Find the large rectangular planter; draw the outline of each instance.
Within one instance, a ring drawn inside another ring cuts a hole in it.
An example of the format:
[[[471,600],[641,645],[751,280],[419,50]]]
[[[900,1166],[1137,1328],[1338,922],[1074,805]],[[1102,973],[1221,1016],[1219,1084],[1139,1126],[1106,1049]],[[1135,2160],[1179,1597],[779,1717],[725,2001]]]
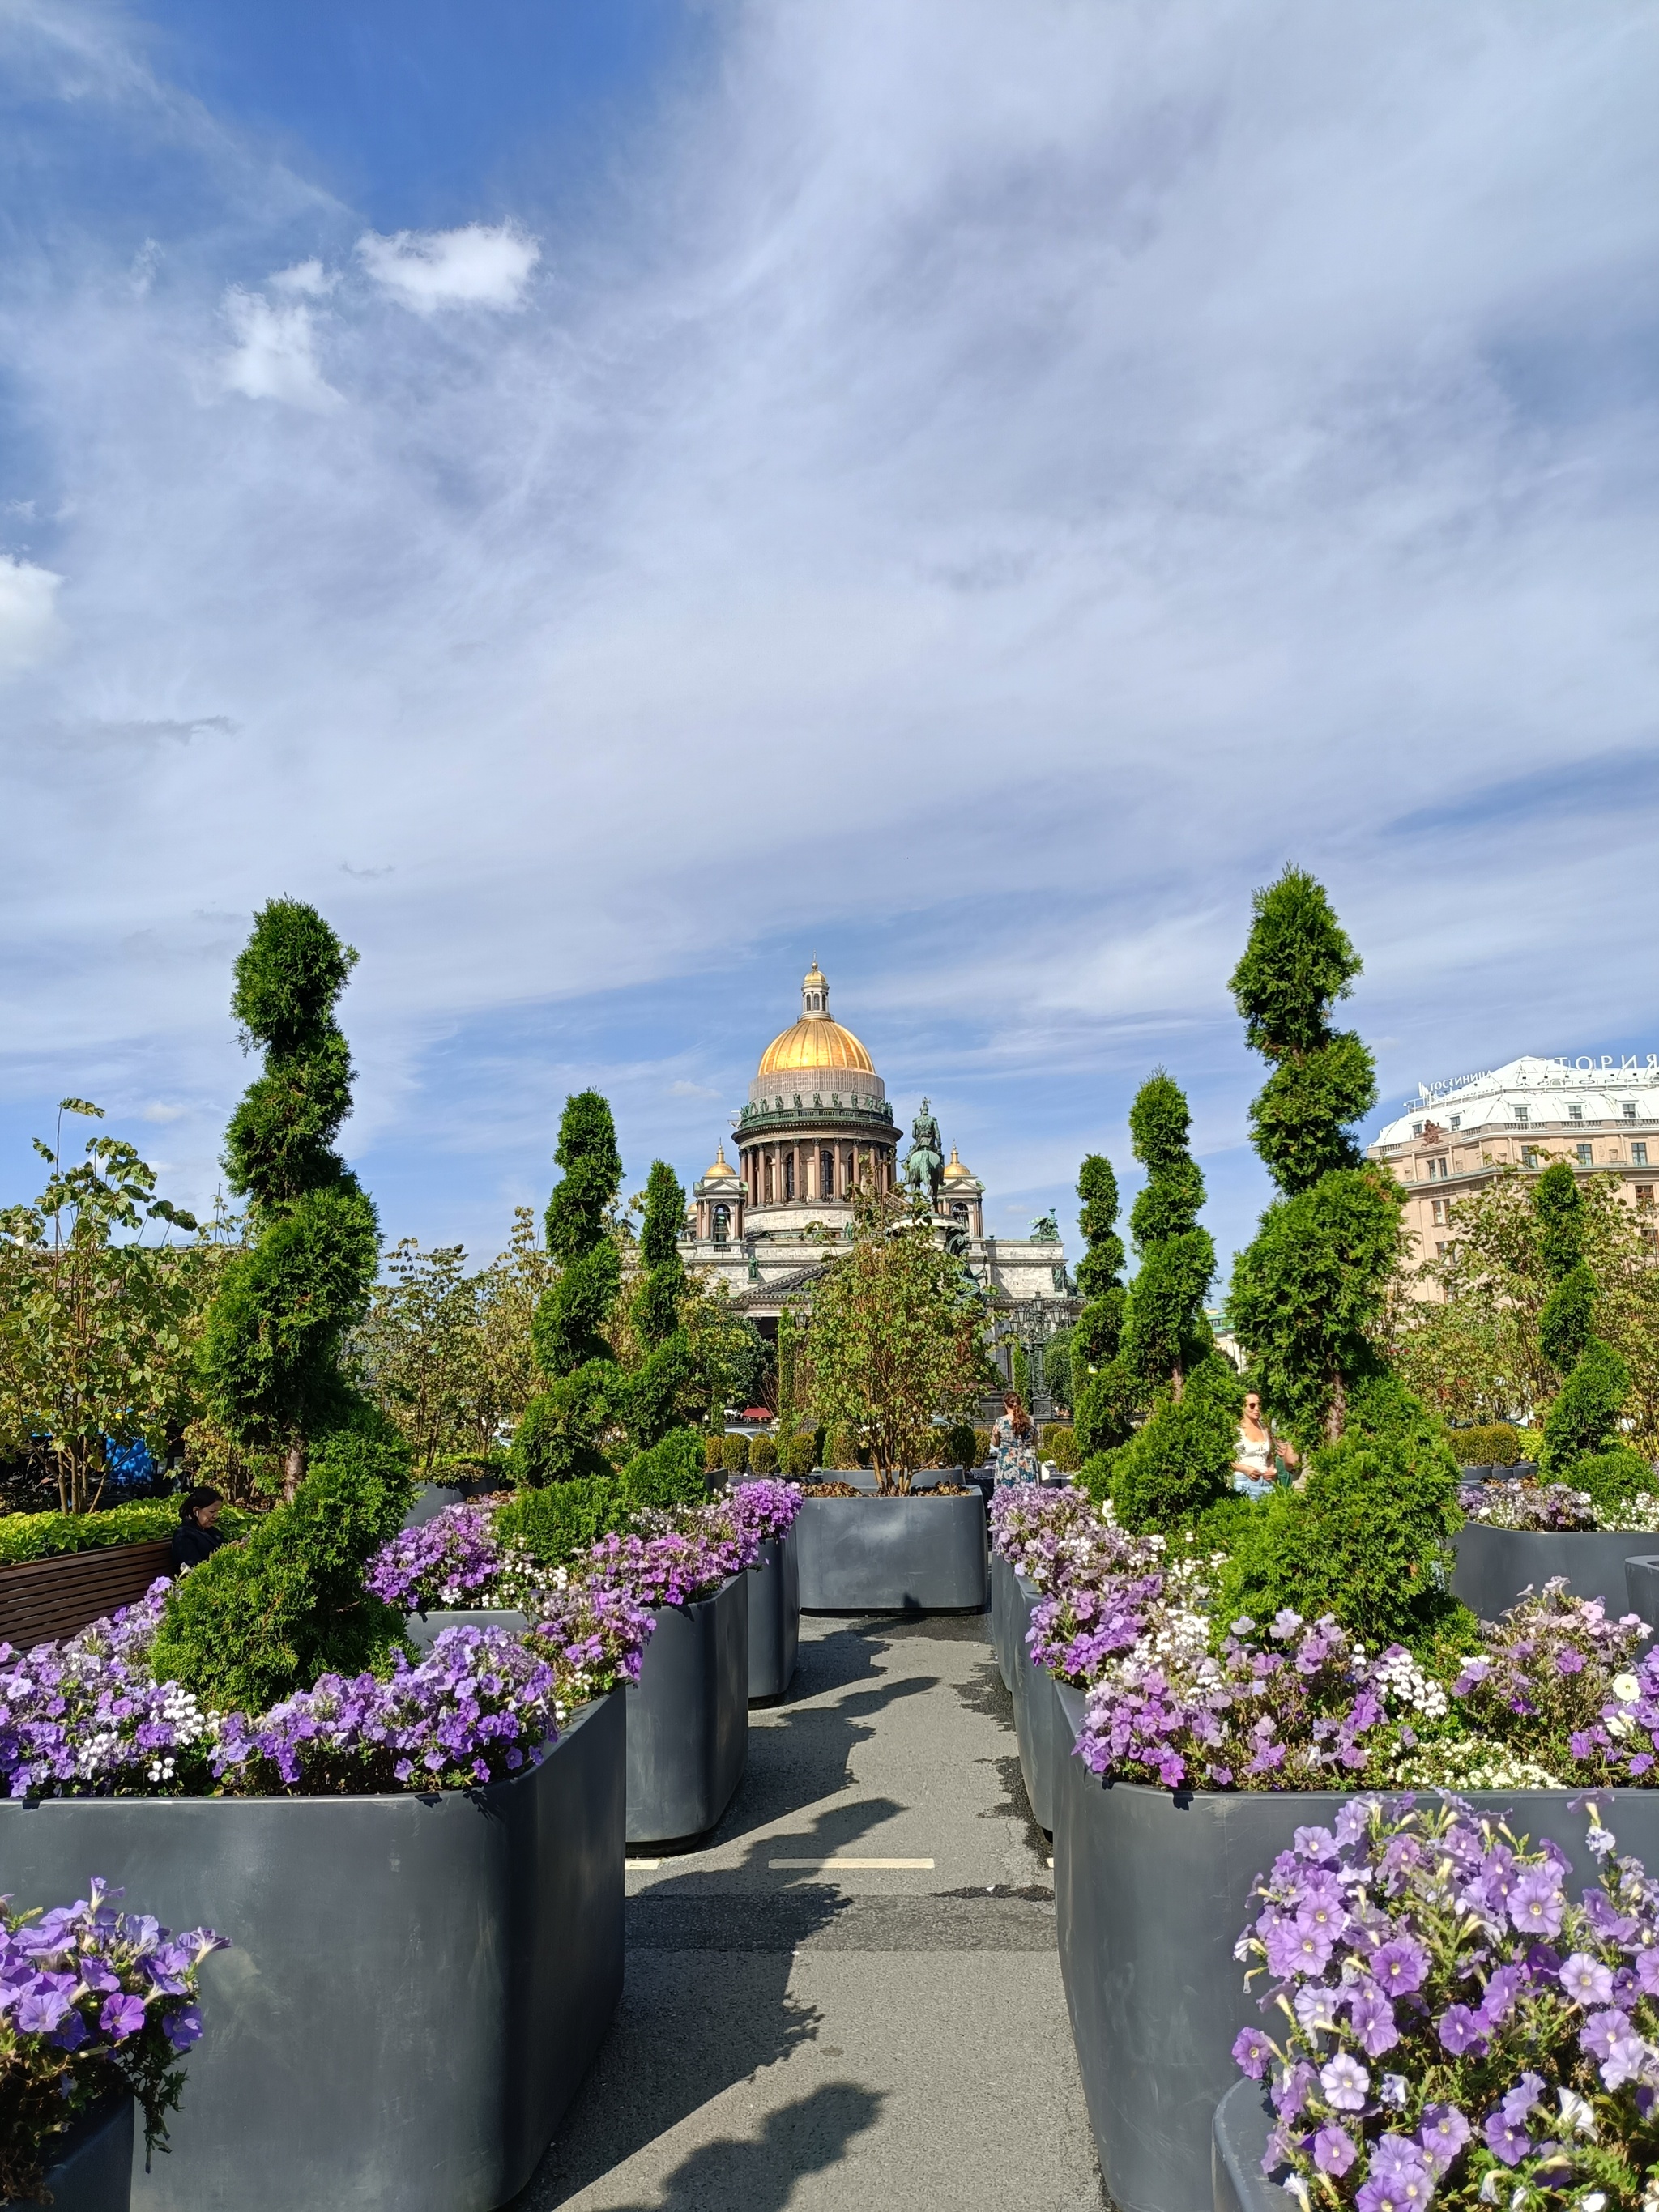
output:
[[[1249,1893],[1300,1825],[1328,1825],[1353,1792],[1171,1793],[1146,1784],[1103,1783],[1075,1756],[1063,1759],[1057,1780],[1054,1840],[1057,1936],[1074,2042],[1107,2192],[1121,2212],[1206,2212],[1212,2199],[1211,2134],[1216,2105],[1240,2077],[1230,2051],[1238,2029],[1263,2017],[1231,1950],[1254,1912]],[[1572,1863],[1574,1893],[1595,1879],[1584,1815],[1567,1809],[1577,1792],[1560,1790],[1473,1796],[1480,1809],[1510,1815],[1516,1832],[1556,1841]],[[1659,1790],[1601,1792],[1620,1848],[1659,1868]],[[1084,1698],[1060,1683],[1055,1694],[1068,1740],[1082,1727]]]
[[[151,2212],[307,2212],[334,2205],[362,2212],[491,2212],[529,2180],[587,2068],[620,1998],[623,1960],[625,1721],[623,1698],[613,1694],[579,1713],[546,1760],[520,1777],[471,1790],[349,1797],[41,1800],[0,1804],[0,1886],[20,1908],[72,1899],[94,1874],[125,1888],[127,1905],[179,1929],[206,1923],[232,1940],[203,1967],[204,2040],[191,2052],[182,2110],[169,2120],[173,2152],[144,2166],[141,2133],[133,2161],[133,2204]]]
[[[1514,1605],[1528,1585],[1539,1589],[1548,1578],[1565,1576],[1572,1595],[1603,1599],[1610,1616],[1616,1618],[1626,1610],[1626,1559],[1656,1550],[1652,1532],[1537,1531],[1510,1530],[1468,1522],[1455,1536],[1456,1564],[1451,1583],[1453,1592],[1483,1620],[1493,1620]]]
[[[1033,1608],[1040,1601],[1040,1592],[1023,1578],[1013,1578],[1012,1656],[1016,1729],[1023,1779],[1034,1816],[1041,1828],[1052,1833],[1054,1825],[1054,1793],[1059,1761],[1069,1755],[1075,1734],[1065,1735],[1053,1675],[1033,1662],[1026,1641]]]
[[[794,1527],[799,1547],[800,1601],[803,1609],[834,1612],[953,1610],[982,1611],[988,1590],[984,1504],[977,1492],[963,1496],[896,1495],[854,1498],[807,1498]]]
[[[627,1839],[630,1844],[685,1841],[715,1826],[732,1799],[747,1763],[749,1685],[747,1575],[732,1576],[714,1595],[684,1607],[664,1607],[655,1611],[655,1628],[643,1654],[640,1680],[627,1688]]]
[[[440,1634],[449,1628],[465,1626],[500,1628],[521,1635],[530,1626],[528,1616],[521,1612],[503,1609],[455,1608],[411,1613],[406,1617],[405,1632],[419,1654],[423,1656],[431,1650]]]
[[[769,1539],[761,1545],[759,1560],[746,1574],[748,1601],[748,1695],[750,1703],[776,1700],[786,1694],[797,1667],[800,1609],[798,1549],[793,1528],[781,1538]]]
[[[485,1475],[453,1483],[422,1482],[416,1486],[401,1526],[405,1530],[419,1528],[451,1506],[510,1489],[512,1486],[505,1477]]]
[[[989,1560],[988,1592],[991,1641],[998,1670],[1005,1688],[1012,1694],[1015,1672],[1008,1638],[1013,1607],[1014,1571],[1008,1561],[994,1550]]]
[[[1261,2169],[1273,2119],[1266,2084],[1241,2078],[1216,2107],[1212,2134],[1212,2212],[1295,2212],[1296,2200],[1286,2190],[1265,2177]]]

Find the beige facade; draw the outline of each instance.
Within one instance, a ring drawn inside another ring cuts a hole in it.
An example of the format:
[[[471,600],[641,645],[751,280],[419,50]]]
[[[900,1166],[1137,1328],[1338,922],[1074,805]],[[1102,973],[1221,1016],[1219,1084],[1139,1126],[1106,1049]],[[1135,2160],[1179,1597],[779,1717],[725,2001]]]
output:
[[[1622,1200],[1641,1217],[1645,1241],[1659,1253],[1659,1066],[1625,1054],[1620,1066],[1605,1054],[1595,1066],[1527,1056],[1492,1073],[1424,1092],[1417,1104],[1382,1130],[1367,1156],[1387,1164],[1408,1189],[1405,1223],[1413,1243],[1407,1266],[1413,1272],[1423,1261],[1446,1260],[1456,1236],[1449,1217],[1455,1201],[1488,1183],[1504,1167],[1539,1170],[1562,1158],[1583,1174],[1613,1179]],[[1429,1285],[1414,1285],[1421,1295],[1432,1295]]]

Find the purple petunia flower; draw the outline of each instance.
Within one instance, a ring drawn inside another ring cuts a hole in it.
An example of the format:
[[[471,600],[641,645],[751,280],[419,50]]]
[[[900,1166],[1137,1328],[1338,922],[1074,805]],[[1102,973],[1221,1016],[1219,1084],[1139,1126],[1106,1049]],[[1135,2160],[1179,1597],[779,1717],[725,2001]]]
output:
[[[1374,1983],[1360,1984],[1348,2002],[1349,2015],[1353,2032],[1368,2057],[1377,2058],[1398,2044],[1400,2037],[1393,2006]]]
[[[1553,1936],[1559,1932],[1566,1904],[1557,1878],[1546,1869],[1528,1871],[1516,1886],[1508,1900],[1509,1915],[1516,1928],[1524,1933]]]
[[[1319,2172],[1336,2177],[1345,2174],[1353,2164],[1358,2155],[1356,2146],[1346,2130],[1334,2122],[1328,2122],[1316,2131],[1313,2142],[1313,2157]]]
[[[1413,1992],[1421,1988],[1427,1968],[1427,1955],[1421,1945],[1409,1936],[1397,1937],[1379,1947],[1366,1961],[1372,1977],[1379,1987],[1392,1996]]]
[[[1426,2161],[1437,2174],[1443,2173],[1471,2138],[1472,2130],[1466,2117],[1455,2104],[1439,2103],[1425,2106],[1421,2118],[1419,2138]]]
[[[145,2021],[145,2006],[143,1998],[135,1995],[117,1995],[107,1997],[100,2010],[99,2022],[100,2029],[114,2041],[120,2041],[142,2029]]]
[[[1272,2042],[1260,2028],[1248,2027],[1240,2032],[1231,2047],[1231,2055],[1243,2073],[1254,2080],[1261,2080],[1274,2054]]]
[[[1505,2121],[1513,2125],[1522,2125],[1540,2100],[1545,2086],[1541,2076],[1530,2069],[1522,2075],[1518,2082],[1504,2095],[1500,2106],[1501,2115]]]
[[[1484,2043],[1485,2039],[1481,2022],[1468,2007],[1461,2003],[1449,2006],[1436,2025],[1438,2039],[1445,2049],[1454,2056],[1462,2056]]]
[[[1582,1952],[1575,1952],[1561,1965],[1559,1978],[1561,1989],[1573,2002],[1587,2008],[1592,2005],[1606,2006],[1613,1995],[1613,1975],[1604,1965]]]
[[[1336,2111],[1358,2112],[1363,2109],[1370,2078],[1365,2068],[1348,2052],[1340,2052],[1320,2069],[1319,2080],[1328,2104]]]
[[[1504,2164],[1513,2167],[1529,2154],[1532,2147],[1526,2129],[1506,2119],[1501,2111],[1493,2111],[1484,2122],[1483,2131],[1487,2146]]]

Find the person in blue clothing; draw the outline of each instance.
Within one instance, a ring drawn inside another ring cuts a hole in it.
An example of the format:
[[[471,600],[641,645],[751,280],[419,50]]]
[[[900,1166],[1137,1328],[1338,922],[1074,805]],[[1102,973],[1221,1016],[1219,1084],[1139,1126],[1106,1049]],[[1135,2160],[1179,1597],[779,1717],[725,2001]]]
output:
[[[179,1500],[179,1522],[170,1540],[173,1573],[175,1577],[186,1569],[200,1564],[228,1540],[226,1534],[216,1526],[222,1506],[222,1494],[210,1486],[197,1486]]]
[[[1035,1431],[1018,1392],[1011,1389],[1003,1395],[1004,1410],[992,1429],[992,1459],[997,1488],[1009,1484],[1037,1482],[1039,1473]]]

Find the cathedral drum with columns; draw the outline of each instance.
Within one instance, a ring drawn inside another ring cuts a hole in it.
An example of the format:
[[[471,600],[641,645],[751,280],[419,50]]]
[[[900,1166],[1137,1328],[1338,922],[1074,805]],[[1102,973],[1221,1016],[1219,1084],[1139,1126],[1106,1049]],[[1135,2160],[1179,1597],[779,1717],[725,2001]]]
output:
[[[820,1255],[853,1235],[853,1193],[866,1180],[884,1193],[902,1188],[902,1133],[869,1053],[860,1039],[830,1016],[828,981],[815,963],[803,981],[801,1017],[767,1047],[733,1131],[734,1161],[727,1161],[724,1144],[694,1188],[681,1252],[687,1266],[707,1268],[725,1283],[739,1305],[765,1327],[787,1300],[799,1299],[822,1272]],[[1062,1248],[1051,1222],[1041,1222],[1026,1240],[986,1237],[983,1188],[952,1147],[939,1182],[934,1210],[964,1241],[966,1263],[982,1286],[1018,1298],[1066,1299],[1072,1295]],[[933,1127],[925,1099],[917,1125]]]

